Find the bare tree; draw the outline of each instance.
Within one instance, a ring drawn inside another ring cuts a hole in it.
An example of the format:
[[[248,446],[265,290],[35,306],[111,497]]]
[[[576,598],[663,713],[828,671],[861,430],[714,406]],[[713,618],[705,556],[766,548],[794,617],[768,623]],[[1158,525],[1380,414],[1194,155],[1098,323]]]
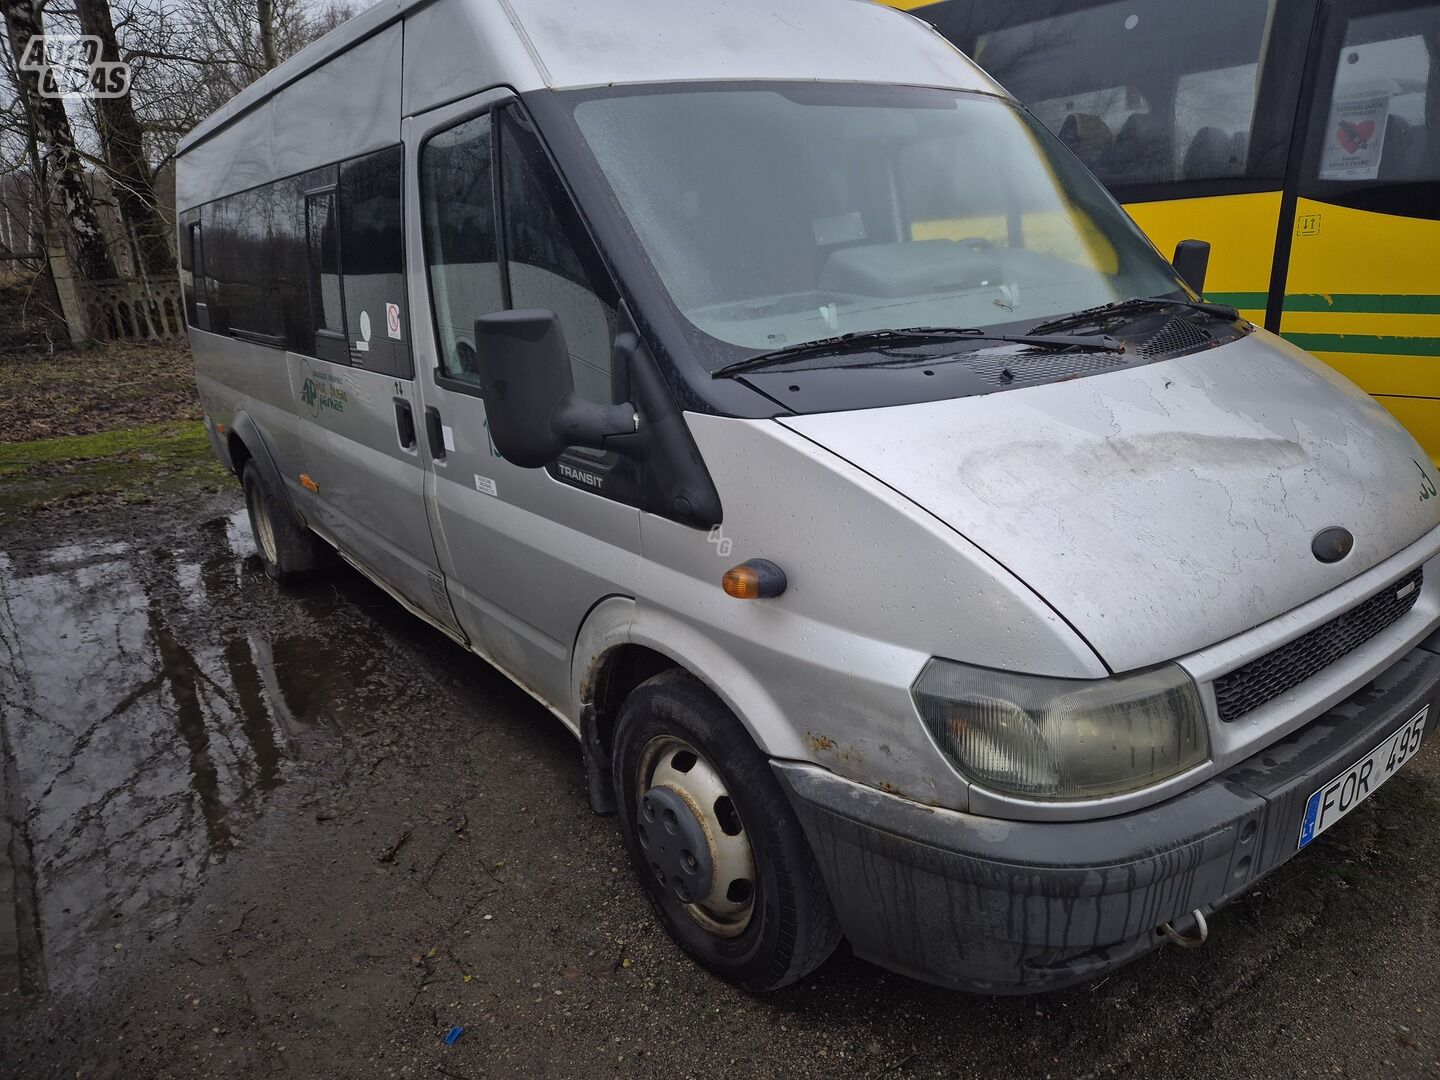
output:
[[[77,268],[82,276],[95,281],[116,277],[115,265],[107,248],[85,174],[84,161],[77,145],[63,99],[42,96],[38,72],[23,69],[20,62],[33,36],[43,33],[42,0],[0,0],[0,6],[15,63],[14,76],[28,122],[30,149],[42,191],[54,187],[73,238]]]
[[[130,96],[97,99],[95,103],[96,125],[103,157],[123,219],[135,241],[138,263],[149,275],[169,277],[176,268],[168,238],[168,228],[158,208],[152,169],[145,153],[143,129],[137,116]],[[101,39],[103,60],[119,60],[120,54],[109,0],[76,0],[76,10],[82,32]]]
[[[271,70],[279,65],[276,48],[273,0],[257,0],[256,6],[262,58],[266,71]]]

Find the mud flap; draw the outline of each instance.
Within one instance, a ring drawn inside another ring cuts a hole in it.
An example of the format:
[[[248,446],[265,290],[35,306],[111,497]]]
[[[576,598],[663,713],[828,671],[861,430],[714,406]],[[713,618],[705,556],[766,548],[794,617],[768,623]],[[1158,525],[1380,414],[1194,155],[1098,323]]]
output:
[[[590,806],[596,814],[608,816],[616,813],[616,806],[611,757],[599,736],[595,707],[592,702],[583,707],[580,720],[582,757]]]

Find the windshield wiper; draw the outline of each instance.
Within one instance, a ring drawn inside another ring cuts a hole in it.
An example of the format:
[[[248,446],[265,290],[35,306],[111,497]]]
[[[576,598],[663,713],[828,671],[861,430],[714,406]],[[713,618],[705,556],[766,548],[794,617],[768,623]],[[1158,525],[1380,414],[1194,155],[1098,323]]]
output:
[[[1134,308],[1182,307],[1202,313],[1225,322],[1236,322],[1240,317],[1239,311],[1233,306],[1209,302],[1159,297],[1134,297],[1124,300],[1116,301],[1038,324],[1030,330],[1031,334],[1045,334],[1075,327],[1091,325],[1098,319]]]
[[[1125,346],[1109,335],[1004,334],[988,333],[979,328],[914,327],[853,332],[785,347],[729,364],[713,372],[711,378],[724,378],[786,362],[815,356],[838,355],[889,345],[930,343],[949,340],[1011,343],[1058,351],[1077,349],[1110,352],[1124,352]]]

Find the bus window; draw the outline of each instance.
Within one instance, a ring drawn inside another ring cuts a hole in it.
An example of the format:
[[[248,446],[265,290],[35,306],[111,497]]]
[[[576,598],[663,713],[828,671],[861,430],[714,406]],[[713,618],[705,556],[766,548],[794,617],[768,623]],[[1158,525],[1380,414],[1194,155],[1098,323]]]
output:
[[[1184,5],[1168,0],[1119,0],[979,33],[973,46],[977,60],[1023,102],[1107,184],[1120,187],[1251,175],[1250,147],[1262,72],[1262,56],[1276,4],[1237,0]]]
[[[1335,68],[1328,109],[1317,110],[1325,120],[1312,179],[1352,184],[1367,181],[1404,183],[1440,179],[1440,140],[1434,133],[1440,80],[1433,75],[1436,49],[1440,49],[1440,8],[1433,5],[1349,19]]]

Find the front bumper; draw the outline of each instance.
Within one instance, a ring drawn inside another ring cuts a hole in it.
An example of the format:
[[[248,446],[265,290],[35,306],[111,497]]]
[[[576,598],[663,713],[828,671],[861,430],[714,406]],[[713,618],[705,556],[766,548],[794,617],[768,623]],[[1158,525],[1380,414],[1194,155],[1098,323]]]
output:
[[[1120,817],[1080,822],[1014,822],[929,807],[847,781],[808,763],[774,762],[829,886],[830,895],[855,954],[913,977],[955,988],[990,993],[1024,993],[1070,986],[1127,963],[1167,941],[1158,928],[1169,921],[1184,931],[1194,910],[1209,913],[1254,886],[1259,879],[1296,853],[1307,798],[1425,707],[1436,704],[1440,657],[1422,647],[1401,658],[1358,693],[1303,728],[1228,770],[1163,803]],[[1426,737],[1435,730],[1440,708],[1431,707]]]

